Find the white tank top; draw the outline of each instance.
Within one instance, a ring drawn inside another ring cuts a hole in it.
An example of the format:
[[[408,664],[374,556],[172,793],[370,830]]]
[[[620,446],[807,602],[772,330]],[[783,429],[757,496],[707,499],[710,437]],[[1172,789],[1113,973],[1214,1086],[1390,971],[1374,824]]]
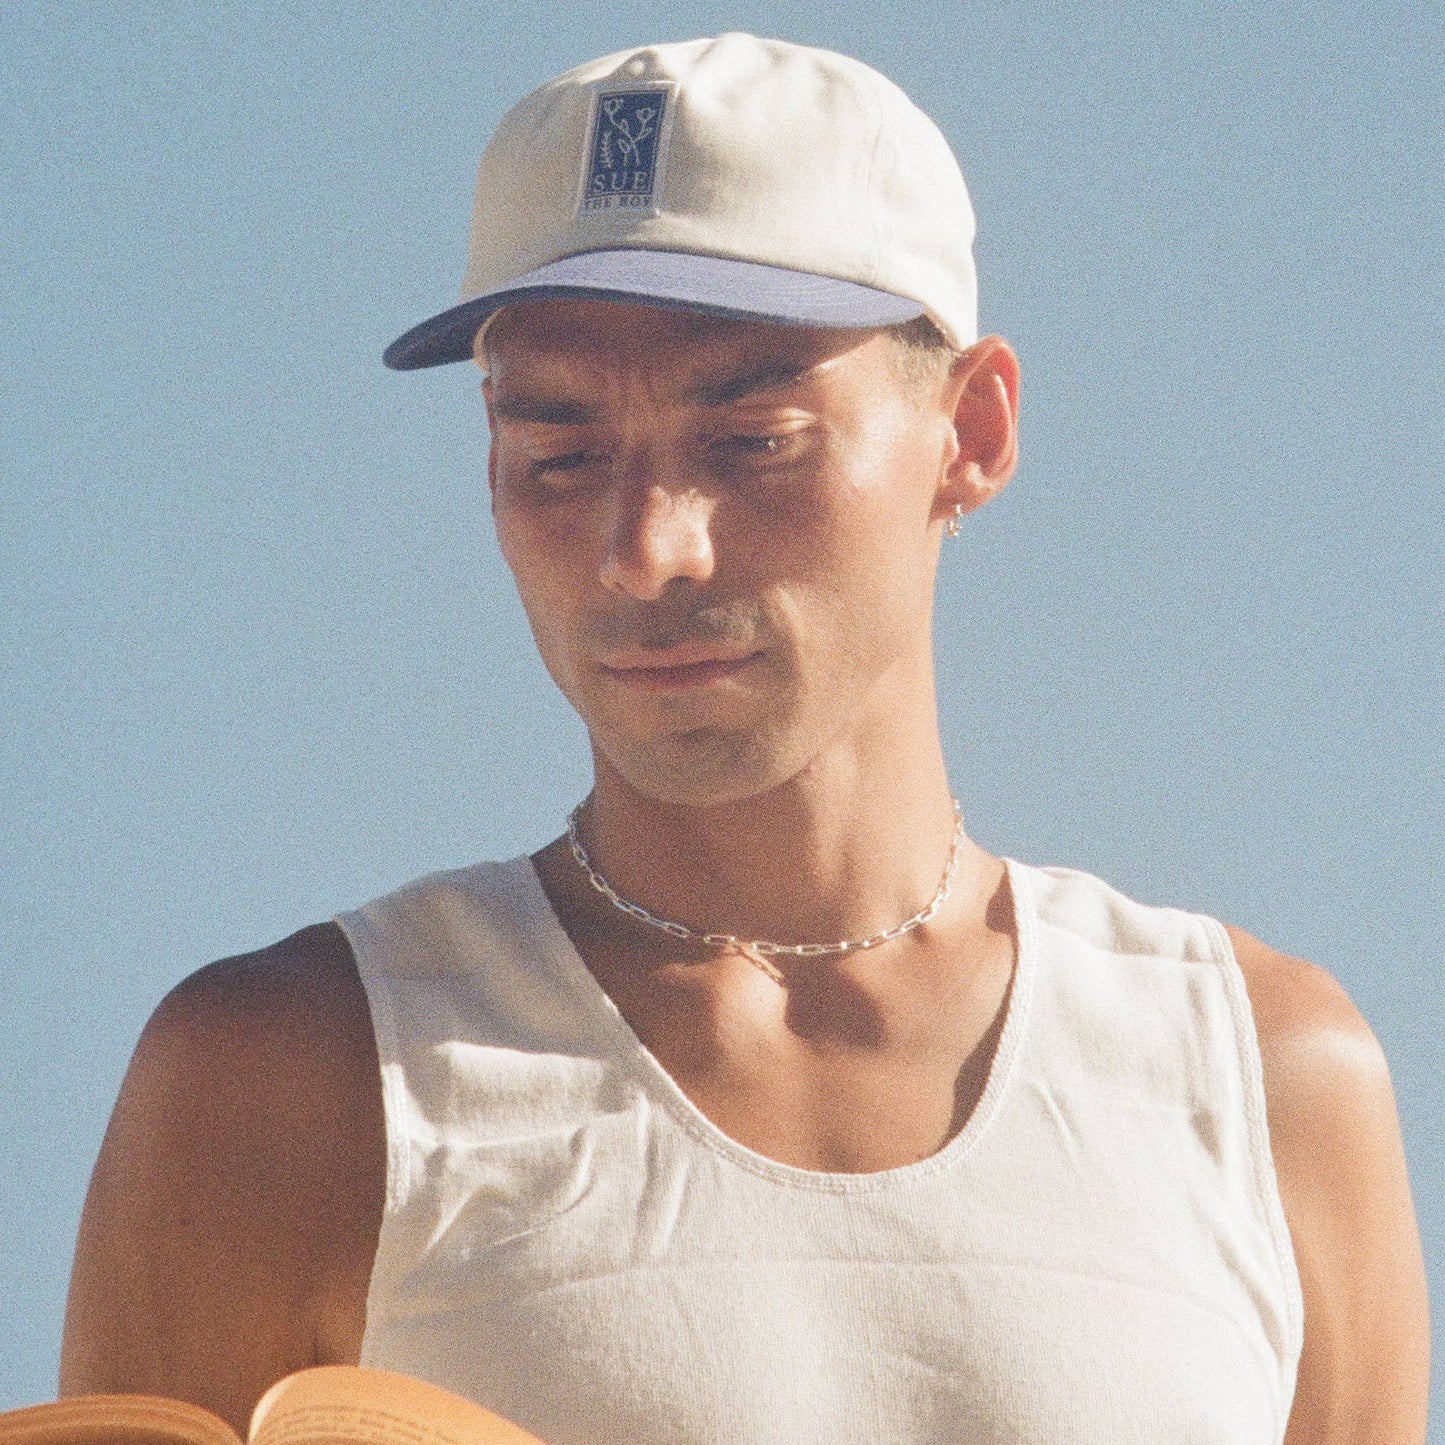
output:
[[[386,1206],[369,1294],[361,1363],[420,1376],[481,1402],[557,1445],[1277,1445],[1284,1434],[1303,1331],[1299,1285],[1271,1162],[1257,1044],[1243,980],[1224,931],[1213,919],[1133,903],[1087,874],[1008,863],[1020,945],[1001,1038],[982,1099],[964,1128],[933,1158],[871,1175],[812,1172],[774,1162],[741,1146],[709,1122],[642,1045],[573,949],[526,858],[429,876],[338,920],[353,946],[374,1019],[383,1082],[388,1162]]]

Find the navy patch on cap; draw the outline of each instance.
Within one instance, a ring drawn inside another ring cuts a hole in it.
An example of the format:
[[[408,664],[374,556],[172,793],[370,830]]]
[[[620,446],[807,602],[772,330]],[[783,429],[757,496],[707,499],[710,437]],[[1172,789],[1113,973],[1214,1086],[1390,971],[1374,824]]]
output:
[[[663,138],[671,87],[655,87],[599,90],[595,103],[586,171],[579,210],[582,215],[616,213],[637,215],[655,211],[663,151]]]

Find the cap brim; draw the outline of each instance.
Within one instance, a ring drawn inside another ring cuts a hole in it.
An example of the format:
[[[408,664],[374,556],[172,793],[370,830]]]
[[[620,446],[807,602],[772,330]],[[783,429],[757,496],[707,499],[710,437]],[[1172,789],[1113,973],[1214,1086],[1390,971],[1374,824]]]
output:
[[[913,300],[849,281],[723,257],[629,248],[583,253],[546,264],[483,296],[476,297],[420,323],[395,340],[383,354],[384,365],[397,370],[417,369],[471,359],[476,334],[490,316],[505,306],[532,299],[594,299],[638,303],[723,317],[811,327],[866,328],[899,324],[923,316],[925,308]]]

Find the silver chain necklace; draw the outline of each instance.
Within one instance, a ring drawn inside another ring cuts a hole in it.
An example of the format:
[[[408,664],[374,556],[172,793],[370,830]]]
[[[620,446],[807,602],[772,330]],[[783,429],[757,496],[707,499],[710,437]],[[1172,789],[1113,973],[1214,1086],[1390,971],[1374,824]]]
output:
[[[952,800],[954,827],[949,856],[936,894],[924,908],[901,923],[869,937],[829,943],[785,944],[763,939],[744,939],[732,934],[697,931],[682,923],[659,917],[645,907],[620,895],[596,868],[581,841],[577,822],[588,800],[578,804],[567,817],[567,835],[572,855],[594,889],[618,910],[644,924],[677,938],[711,946],[735,949],[764,959],[777,956],[816,957],[868,950],[904,936],[933,918],[951,892],[965,839],[961,808],[956,798]]]

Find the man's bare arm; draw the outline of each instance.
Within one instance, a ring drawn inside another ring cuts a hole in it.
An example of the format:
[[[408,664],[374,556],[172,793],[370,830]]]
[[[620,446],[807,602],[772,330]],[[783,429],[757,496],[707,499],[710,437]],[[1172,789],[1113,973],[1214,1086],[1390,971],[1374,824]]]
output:
[[[1389,1072],[1383,1053],[1368,1025],[1337,982],[1322,969],[1275,952],[1240,930],[1229,931],[1248,984],[1263,1061],[1272,1150],[1301,1279],[1305,1310],[1303,1355],[1285,1445],[1424,1445],[1429,1369],[1429,1328],[1424,1265]]]
[[[143,1033],[117,1102],[86,1198],[70,1289],[59,1381],[62,1395],[103,1391],[154,1392],[192,1401],[215,1411],[244,1433],[252,1406],[269,1384],[304,1365],[356,1361],[383,1200],[385,1162],[378,1068],[366,1000],[348,947],[335,925],[321,925],[256,954],[216,963],[187,979],[163,1001]]]

